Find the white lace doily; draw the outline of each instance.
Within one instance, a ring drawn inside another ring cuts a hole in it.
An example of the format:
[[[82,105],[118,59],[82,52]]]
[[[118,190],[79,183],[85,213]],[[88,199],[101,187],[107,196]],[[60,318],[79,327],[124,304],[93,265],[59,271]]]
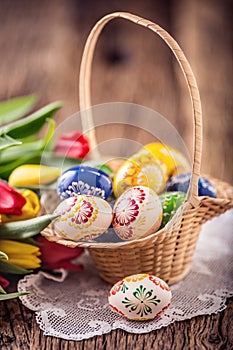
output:
[[[120,328],[133,333],[145,333],[168,325],[175,321],[185,320],[198,315],[215,313],[225,308],[226,298],[233,295],[233,287],[232,274],[233,266],[232,262],[233,230],[233,212],[232,210],[205,224],[202,229],[190,274],[185,279],[171,287],[173,296],[171,305],[164,315],[157,319],[145,322],[133,321],[128,321],[112,311],[108,306],[107,295],[111,286],[100,279],[88,256],[83,256],[84,271],[67,273],[63,269],[60,276],[51,278],[43,272],[25,277],[18,282],[18,291],[31,291],[30,295],[21,297],[23,304],[32,310],[36,311],[36,319],[44,334],[67,339],[80,340],[107,333],[115,329]]]

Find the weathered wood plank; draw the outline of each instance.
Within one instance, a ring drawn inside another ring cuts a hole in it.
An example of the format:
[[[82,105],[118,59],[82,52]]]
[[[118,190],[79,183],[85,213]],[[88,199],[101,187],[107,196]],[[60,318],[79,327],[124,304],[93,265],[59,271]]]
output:
[[[228,180],[232,183],[233,176],[232,153],[233,139],[232,98],[233,67],[232,60],[232,53],[230,49],[232,42],[231,26],[232,20],[231,16],[232,10],[230,1],[219,2],[218,0],[198,1],[187,0],[189,1],[175,1],[174,16],[177,20],[173,22],[174,28],[174,33],[189,58],[197,80],[201,96],[203,112],[204,130],[203,137],[204,141],[203,148],[203,157],[202,168],[204,173],[209,173],[216,174],[216,177]],[[182,106],[182,111],[186,116],[190,108],[189,101],[185,100]]]
[[[97,336],[90,339],[78,342],[70,341],[43,335],[36,322],[34,313],[21,305],[20,301],[16,300],[1,303],[1,307],[2,331],[0,341],[0,348],[10,350],[33,349],[48,350],[63,349],[61,350],[80,349],[133,349],[186,349],[231,349],[233,344],[233,338],[230,321],[233,313],[233,297],[228,302],[228,308],[219,313],[211,315],[200,316],[193,318],[189,321],[176,322],[168,327],[163,328],[144,335],[131,334],[121,330],[117,330],[102,336]],[[28,321],[25,320],[26,313]],[[27,323],[32,324],[29,327]]]

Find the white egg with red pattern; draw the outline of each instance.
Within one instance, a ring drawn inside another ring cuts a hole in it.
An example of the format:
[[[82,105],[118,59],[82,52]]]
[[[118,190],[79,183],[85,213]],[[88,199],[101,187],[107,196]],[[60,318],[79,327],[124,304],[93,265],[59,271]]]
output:
[[[135,186],[125,191],[117,200],[113,208],[113,220],[112,224],[115,231],[118,236],[123,240],[131,240],[146,236],[156,231],[160,226],[162,218],[162,208],[161,203],[157,194],[153,190],[148,187],[142,186]]]

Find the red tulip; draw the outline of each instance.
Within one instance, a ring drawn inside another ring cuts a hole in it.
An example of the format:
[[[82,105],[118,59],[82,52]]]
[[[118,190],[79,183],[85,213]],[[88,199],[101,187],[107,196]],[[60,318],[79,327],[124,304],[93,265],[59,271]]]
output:
[[[54,152],[59,155],[65,155],[69,157],[78,158],[84,158],[89,151],[89,145],[87,139],[82,134],[77,131],[70,131],[72,132],[67,132],[62,134],[59,139],[56,145],[55,150]]]
[[[26,200],[20,193],[16,191],[5,182],[0,180],[0,214],[21,215],[22,213],[22,207],[26,204]]]
[[[81,271],[84,267],[81,265],[76,265],[69,261],[76,258],[83,253],[84,249],[77,247],[73,248],[67,247],[57,243],[48,241],[45,237],[39,236],[37,239],[38,242],[41,243],[40,249],[41,253],[40,259],[42,260],[42,268],[49,270],[57,269],[59,268],[63,268],[76,271]]]
[[[1,276],[0,277],[0,286],[4,289],[9,286],[9,281],[4,278]]]

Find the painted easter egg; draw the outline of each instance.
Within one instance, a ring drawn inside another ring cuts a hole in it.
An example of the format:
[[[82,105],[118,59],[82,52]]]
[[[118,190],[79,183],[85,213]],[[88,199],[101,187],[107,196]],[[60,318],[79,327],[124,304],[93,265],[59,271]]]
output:
[[[186,193],[187,192],[189,187],[191,174],[189,173],[184,173],[186,174],[181,174],[171,177],[167,183],[166,188],[167,191],[181,191]],[[211,197],[216,198],[216,190],[209,180],[202,176],[200,176],[198,183],[198,195],[201,196],[207,196]]]
[[[112,218],[112,209],[108,202],[99,197],[87,195],[76,195],[66,199],[59,204],[53,213],[61,215],[53,221],[55,234],[60,237],[77,241],[84,241],[91,240],[98,237],[106,231],[111,224]]]
[[[190,171],[191,169],[190,165],[185,156],[180,152],[174,148],[165,144],[158,142],[154,142],[156,143],[151,143],[144,146],[144,148],[148,150],[153,154],[155,158],[162,161],[166,166],[167,170],[167,174],[168,176],[172,176],[180,173],[184,173]]]
[[[58,180],[57,185],[58,194],[61,199],[65,199],[76,194],[83,194],[97,196],[107,200],[112,191],[112,182],[109,176],[103,171],[99,169],[89,166],[79,165],[71,168],[62,173]]]
[[[82,162],[82,165],[87,166],[93,167],[99,169],[104,172],[111,178],[113,177],[114,173],[112,168],[103,161],[99,160],[91,159],[93,160],[86,160]]]
[[[161,279],[155,276],[147,274],[138,274],[123,278],[112,287],[108,294],[109,305],[111,309],[120,315],[131,320],[135,320],[146,321],[160,316],[170,305],[172,296],[169,286]]]
[[[136,186],[144,186],[149,187],[157,193],[162,192],[165,186],[167,179],[164,175],[163,169],[160,163],[154,157],[150,152],[144,149],[134,155],[124,162],[114,177],[113,188],[114,195],[117,197],[121,195],[124,191],[131,187]]]
[[[160,195],[159,196],[160,201],[161,201],[163,212],[161,227],[160,228],[164,227],[171,218],[172,218],[176,211],[181,205],[184,201],[186,197],[186,193],[178,191],[173,191],[175,192],[166,192]]]
[[[130,240],[139,238],[147,235],[156,231],[160,227],[162,219],[162,207],[158,195],[152,190],[148,187],[142,186],[137,186],[128,189],[118,198],[113,208],[113,220],[112,224],[115,231],[118,236],[123,240]]]

